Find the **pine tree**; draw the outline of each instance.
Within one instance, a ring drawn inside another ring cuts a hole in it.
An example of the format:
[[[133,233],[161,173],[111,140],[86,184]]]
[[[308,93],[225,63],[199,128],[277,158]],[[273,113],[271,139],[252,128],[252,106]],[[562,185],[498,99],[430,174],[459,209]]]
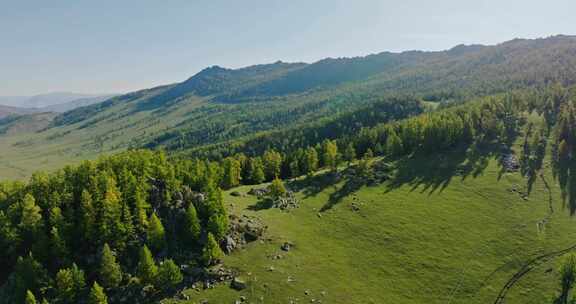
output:
[[[147,211],[150,207],[149,203],[147,203],[145,198],[146,196],[145,192],[142,187],[137,187],[135,195],[135,203],[134,201],[135,207],[135,216],[134,214],[136,225],[136,230],[140,233],[145,232],[148,226],[148,220]]]
[[[107,176],[103,178],[104,180],[104,194],[98,215],[99,224],[98,227],[98,231],[101,241],[106,242],[110,242],[116,245],[120,248],[124,248],[124,244],[121,244],[122,240],[117,237],[122,234],[121,209],[120,198],[120,194],[116,186],[115,180],[111,176]]]
[[[165,290],[169,290],[173,288],[178,284],[182,282],[183,276],[179,268],[171,258],[167,260],[163,261],[159,267],[158,273],[157,284],[158,287]]]
[[[75,301],[76,291],[75,284],[72,272],[70,269],[62,269],[57,272],[55,281],[57,298],[60,303],[76,303]]]
[[[132,214],[131,213],[130,208],[126,202],[122,202],[121,214],[120,233],[117,237],[121,239],[121,244],[126,244],[127,242],[136,238],[135,231]]]
[[[223,255],[223,254],[219,246],[214,237],[211,233],[208,233],[207,238],[207,240],[202,252],[202,261],[204,265],[209,266],[214,264],[218,261],[220,260]]]
[[[147,232],[147,242],[153,250],[158,251],[156,252],[163,250],[166,244],[165,235],[165,229],[157,215],[154,212],[150,217]]]
[[[74,284],[74,288],[76,296],[77,296],[85,289],[86,285],[85,275],[84,271],[79,268],[78,267],[75,263],[73,263],[71,269],[72,277]]]
[[[53,259],[53,263],[56,268],[68,264],[69,258],[69,252],[66,245],[64,240],[61,237],[58,228],[52,227],[50,234],[50,243],[51,255]]]
[[[201,230],[201,226],[196,209],[193,203],[189,205],[186,211],[184,227],[185,230],[184,233],[186,239],[185,242],[190,245],[196,244],[200,237]]]
[[[105,243],[102,250],[100,263],[99,276],[103,286],[109,288],[113,288],[119,286],[122,280],[122,272],[120,266],[116,261],[114,254],[107,243]]]
[[[29,238],[34,238],[39,229],[42,225],[42,221],[41,208],[36,205],[35,198],[30,194],[26,194],[22,203],[21,212],[20,227],[24,234],[27,234]]]
[[[155,280],[158,273],[158,268],[150,251],[145,244],[140,251],[139,261],[136,272],[141,281],[146,284],[154,284]]]
[[[208,224],[208,230],[217,240],[221,240],[226,234],[228,230],[228,222],[227,218],[225,214],[215,213],[209,217]]]
[[[95,234],[96,224],[95,226],[96,212],[93,204],[92,195],[88,191],[84,189],[81,195],[81,212],[80,229],[84,238],[88,241],[92,241],[96,239]]]
[[[35,297],[33,293],[29,290],[26,291],[25,304],[37,304],[36,298]]]
[[[24,258],[20,257],[18,258],[13,272],[15,285],[12,293],[15,297],[17,303],[25,302],[26,292],[28,290],[35,292],[48,285],[48,280],[49,280],[47,272],[39,262],[35,260],[33,256],[30,254]]]
[[[88,299],[88,304],[108,304],[108,299],[102,287],[95,281],[90,291],[90,293]]]

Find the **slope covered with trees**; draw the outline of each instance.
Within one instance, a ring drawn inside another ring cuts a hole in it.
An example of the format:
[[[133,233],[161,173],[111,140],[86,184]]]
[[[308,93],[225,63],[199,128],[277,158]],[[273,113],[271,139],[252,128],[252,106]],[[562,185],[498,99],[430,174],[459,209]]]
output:
[[[573,36],[555,36],[543,39],[529,40],[519,39],[492,46],[458,46],[450,50],[435,52],[382,53],[363,57],[327,59],[312,64],[279,62],[236,69],[216,67],[207,68],[184,82],[140,91],[113,98],[102,103],[73,110],[57,116],[49,128],[23,135],[0,137],[0,146],[10,160],[10,166],[3,166],[7,176],[26,176],[34,166],[40,169],[55,169],[66,159],[94,159],[100,152],[116,152],[135,147],[164,147],[170,150],[195,150],[207,145],[234,145],[239,138],[256,137],[265,132],[279,132],[289,128],[315,128],[319,120],[329,120],[361,110],[383,100],[420,100],[436,102],[469,100],[474,97],[491,95],[525,87],[541,87],[554,83],[569,85],[575,83],[574,68],[576,40]],[[39,159],[40,154],[47,162],[34,162],[29,159]],[[0,164],[7,161],[0,159]]]

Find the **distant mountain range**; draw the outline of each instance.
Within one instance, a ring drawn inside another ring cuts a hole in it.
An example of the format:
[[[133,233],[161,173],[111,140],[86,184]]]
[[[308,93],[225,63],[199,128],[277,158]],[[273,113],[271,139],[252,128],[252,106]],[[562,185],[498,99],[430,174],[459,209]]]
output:
[[[100,95],[92,95],[64,92],[54,92],[56,93],[51,93],[32,96],[0,96],[0,106],[6,106],[4,113],[17,114],[22,114],[18,112],[28,113],[33,112],[64,112],[78,107],[85,106],[100,102],[112,97],[116,95],[112,94]]]
[[[13,114],[20,115],[27,114],[31,114],[36,112],[36,110],[32,109],[14,107],[8,106],[0,105],[0,119],[10,115],[15,115]]]

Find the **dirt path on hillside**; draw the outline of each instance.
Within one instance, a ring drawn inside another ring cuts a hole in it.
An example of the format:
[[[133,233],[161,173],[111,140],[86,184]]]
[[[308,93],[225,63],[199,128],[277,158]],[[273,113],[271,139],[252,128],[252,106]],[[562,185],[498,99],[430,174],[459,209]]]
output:
[[[557,257],[558,257],[576,249],[576,245],[569,246],[571,247],[541,255],[531,260],[522,266],[505,284],[500,291],[494,303],[495,304],[500,304],[504,303],[505,298],[509,290],[525,275],[538,266]],[[539,231],[547,224],[554,212],[552,193],[550,186],[542,173],[539,174],[549,195],[548,203],[549,203],[548,213],[546,217],[537,223]]]

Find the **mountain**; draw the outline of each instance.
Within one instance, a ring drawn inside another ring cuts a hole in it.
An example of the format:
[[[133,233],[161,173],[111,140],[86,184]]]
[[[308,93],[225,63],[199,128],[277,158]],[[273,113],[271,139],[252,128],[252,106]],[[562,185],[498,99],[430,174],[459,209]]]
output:
[[[7,106],[0,105],[0,119],[11,115],[18,115],[29,114],[33,113],[37,111],[36,109],[32,109],[15,107]]]
[[[431,52],[409,51],[398,53],[385,52],[362,57],[346,58],[329,58],[313,63],[292,63],[278,62],[233,69],[214,66],[203,70],[182,82],[143,90],[111,98],[99,103],[74,109],[56,116],[48,128],[30,135],[26,154],[40,150],[55,161],[45,162],[47,166],[58,164],[63,155],[75,159],[92,158],[102,152],[113,152],[135,147],[166,148],[177,151],[196,151],[202,148],[204,154],[222,155],[229,153],[240,142],[252,139],[261,134],[299,127],[315,128],[312,124],[363,109],[373,103],[384,100],[422,100],[437,103],[464,100],[472,96],[483,96],[526,87],[538,87],[556,83],[567,85],[576,83],[576,36],[554,36],[540,39],[517,39],[492,46],[474,45],[460,45],[448,50]],[[14,140],[6,137],[0,145],[5,150],[17,150]]]
[[[27,108],[37,108],[43,111],[47,111],[64,112],[80,106],[84,106],[99,102],[114,96],[113,94],[103,95],[92,95],[64,92],[56,92],[32,96],[20,96],[16,97],[4,96],[0,96],[0,105]]]
[[[82,107],[102,102],[113,97],[118,95],[109,94],[111,95],[105,95],[89,97],[80,98],[69,101],[48,106],[41,107],[40,109],[41,111],[63,113],[72,110],[76,108]]]
[[[576,275],[576,245],[573,232],[576,204],[576,37],[557,36],[533,40],[518,39],[493,46],[459,45],[447,51],[383,53],[363,57],[326,59],[312,64],[279,62],[234,69],[212,66],[179,83],[141,90],[61,113],[38,113],[8,116],[0,120],[0,178],[25,179],[29,182],[0,182],[0,253],[0,304],[34,302],[36,298],[53,302],[155,303],[475,303],[569,303]]]

